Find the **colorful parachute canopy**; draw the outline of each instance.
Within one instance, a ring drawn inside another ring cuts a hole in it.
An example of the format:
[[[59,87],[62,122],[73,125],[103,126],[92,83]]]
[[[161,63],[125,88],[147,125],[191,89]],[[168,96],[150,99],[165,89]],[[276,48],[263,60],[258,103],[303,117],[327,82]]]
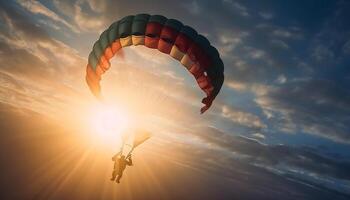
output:
[[[88,60],[86,80],[92,93],[100,99],[100,85],[101,75],[109,69],[110,65],[109,61],[117,51],[124,47],[135,45],[144,45],[150,48],[157,49],[162,52],[168,54],[182,63],[195,78],[199,86],[207,95],[202,101],[205,105],[201,110],[203,114],[211,105],[221,88],[224,80],[224,66],[218,52],[203,35],[199,34],[192,28],[183,24],[179,21],[174,19],[168,19],[164,16],[158,15],[139,14],[134,16],[133,15],[127,16],[118,21],[114,22],[110,27],[101,34],[99,40],[96,41],[90,54]]]

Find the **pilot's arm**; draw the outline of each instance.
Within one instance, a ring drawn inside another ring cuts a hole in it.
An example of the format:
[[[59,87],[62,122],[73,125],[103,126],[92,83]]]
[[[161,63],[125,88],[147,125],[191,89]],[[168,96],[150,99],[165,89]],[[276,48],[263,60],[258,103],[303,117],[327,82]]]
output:
[[[126,164],[129,166],[132,166],[133,165],[131,157],[130,156],[127,160]]]
[[[115,161],[117,157],[121,154],[121,151],[119,152],[112,157],[112,161]]]

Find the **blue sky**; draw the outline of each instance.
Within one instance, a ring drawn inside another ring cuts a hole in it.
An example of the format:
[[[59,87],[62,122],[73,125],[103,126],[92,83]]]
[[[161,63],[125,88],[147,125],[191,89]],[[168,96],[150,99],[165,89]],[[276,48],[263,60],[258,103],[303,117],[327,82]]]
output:
[[[193,27],[208,38],[219,51],[225,65],[225,80],[224,85],[212,108],[203,116],[198,116],[199,102],[203,95],[195,85],[193,78],[176,62],[158,52],[132,47],[123,51],[123,55],[113,61],[112,66],[122,66],[123,71],[115,67],[105,79],[119,84],[118,74],[129,73],[151,81],[145,83],[154,92],[160,91],[171,102],[164,107],[169,109],[156,115],[166,122],[160,131],[174,136],[175,140],[183,140],[177,134],[185,134],[186,143],[198,139],[195,144],[209,154],[206,145],[215,145],[220,153],[232,156],[239,160],[242,155],[245,163],[266,170],[270,173],[328,189],[350,194],[350,176],[347,170],[350,165],[350,67],[350,3],[346,1],[237,1],[233,0],[211,1],[110,1],[106,0],[50,1],[17,1],[0,2],[0,80],[1,84],[0,101],[15,107],[26,108],[44,115],[51,115],[78,105],[78,98],[92,99],[83,78],[88,55],[99,34],[115,21],[127,15],[142,13],[158,14],[177,19]],[[174,105],[181,107],[183,111],[179,113],[168,110]],[[116,87],[106,86],[106,91],[115,91]],[[231,161],[226,160],[222,162],[229,165]]]

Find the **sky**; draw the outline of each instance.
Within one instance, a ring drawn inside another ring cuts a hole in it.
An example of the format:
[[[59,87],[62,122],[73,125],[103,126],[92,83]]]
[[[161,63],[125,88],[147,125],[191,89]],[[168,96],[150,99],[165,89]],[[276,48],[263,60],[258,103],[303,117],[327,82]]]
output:
[[[152,1],[94,0],[73,0],[33,1],[0,1],[0,126],[2,150],[1,157],[1,185],[3,189],[1,196],[13,199],[62,199],[70,197],[81,199],[97,198],[150,199],[157,197],[164,199],[258,199],[350,199],[350,67],[350,1],[276,1],[196,0],[180,1],[156,0]],[[203,115],[199,115],[200,101],[204,96],[193,78],[180,63],[165,54],[140,46],[124,48],[113,57],[111,69],[103,75],[102,92],[107,103],[113,105],[123,117],[133,118],[138,125],[152,130],[153,137],[135,152],[135,169],[130,169],[124,178],[126,183],[117,186],[108,180],[112,164],[109,159],[116,149],[114,141],[99,132],[107,131],[94,128],[97,101],[90,92],[85,81],[85,70],[88,56],[94,43],[109,25],[125,16],[140,13],[158,14],[180,20],[208,38],[212,45],[218,49],[225,66],[225,79],[224,84],[212,107]],[[190,190],[183,188],[187,182]]]

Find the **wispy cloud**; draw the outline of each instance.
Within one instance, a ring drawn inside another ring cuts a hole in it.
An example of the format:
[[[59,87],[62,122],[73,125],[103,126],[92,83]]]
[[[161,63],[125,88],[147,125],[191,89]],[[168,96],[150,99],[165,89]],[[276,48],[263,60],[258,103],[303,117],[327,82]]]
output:
[[[282,40],[276,39],[272,39],[271,42],[272,45],[278,47],[282,49],[288,49],[290,48],[288,44]]]
[[[350,96],[349,91],[345,90],[335,83],[327,80],[318,80],[311,79],[307,80],[302,80],[291,82],[282,86],[267,90],[265,94],[257,97],[256,101],[261,108],[269,112],[275,113],[276,118],[273,121],[281,131],[290,132],[294,133],[300,131],[310,134],[314,134],[323,137],[339,142],[349,143],[350,141],[347,132],[349,131],[347,124],[349,123],[348,114],[350,112],[348,103]]]
[[[259,129],[266,128],[266,125],[261,121],[259,117],[250,113],[241,111],[232,108],[226,107],[228,106],[223,106],[222,109],[222,116],[226,118],[227,118],[233,122],[237,123],[244,126],[251,127]]]
[[[44,5],[38,1],[30,0],[18,0],[17,2],[24,8],[30,12],[34,14],[37,14],[42,15],[56,22],[60,22],[71,30],[77,33],[79,33],[79,31],[75,26],[68,22],[63,18],[58,15],[53,11],[48,8]]]
[[[313,50],[312,54],[312,58],[314,58],[317,62],[321,62],[327,60],[333,60],[335,58],[334,54],[330,49],[325,46],[320,44],[321,45],[316,46]]]
[[[218,47],[220,52],[222,56],[231,56],[233,50],[240,45],[242,45],[244,40],[245,39],[251,35],[247,32],[234,32],[230,30],[221,30],[219,36],[218,34],[219,45]]]
[[[108,21],[107,16],[111,13],[108,13],[108,9],[112,9],[107,6],[108,2],[104,0],[98,1],[93,0],[75,1],[61,1],[55,0],[53,3],[58,10],[73,21],[81,31],[86,32],[95,32],[99,33],[107,26],[106,22]],[[118,8],[113,8],[116,9]]]
[[[80,82],[76,79],[77,75],[84,72],[84,69],[79,67],[84,65],[85,61],[78,53],[77,51],[64,43],[52,37],[41,27],[37,26],[28,18],[21,13],[13,9],[13,7],[8,7],[2,10],[1,19],[7,28],[1,29],[0,36],[0,50],[4,59],[0,59],[1,66],[2,80],[7,83],[2,86],[2,90],[4,101],[13,105],[24,107],[29,107],[34,110],[48,114],[57,113],[61,108],[65,104],[70,101],[67,99],[63,100],[66,95],[73,97],[82,95],[78,88],[81,88],[84,83],[82,78],[80,84],[76,84]],[[21,87],[13,87],[15,85]],[[52,91],[60,91],[55,93]]]
[[[184,7],[187,11],[188,9],[188,12],[194,15],[199,15],[201,13],[201,9],[200,6],[197,1],[192,1],[189,3],[184,4]]]
[[[265,135],[264,135],[260,133],[256,133],[252,134],[252,136],[258,139],[263,139],[264,140],[266,138]]]
[[[306,147],[291,147],[284,145],[267,145],[254,139],[240,136],[233,136],[229,134],[212,127],[201,127],[196,131],[199,131],[198,135],[203,141],[220,147],[232,153],[232,157],[238,160],[246,162],[258,167],[266,169],[271,172],[282,176],[288,179],[292,177],[296,180],[308,183],[318,188],[322,184],[327,184],[328,179],[338,180],[338,182],[342,184],[342,190],[348,193],[350,192],[349,188],[345,187],[350,179],[350,175],[347,171],[345,166],[350,166],[349,160],[339,161],[337,159],[321,155],[319,149]],[[252,135],[260,139],[266,138],[261,134],[256,132]],[[340,189],[332,184],[331,188],[336,189]]]
[[[286,83],[287,79],[285,76],[285,75],[282,74],[278,76],[276,80],[277,83],[282,84]]]
[[[249,17],[250,15],[248,11],[247,7],[240,3],[236,1],[232,0],[223,0],[223,3],[228,5],[233,12],[235,12],[240,13],[238,14],[245,17]]]
[[[270,12],[259,12],[259,14],[262,18],[266,20],[270,20],[274,18],[274,15]]]

